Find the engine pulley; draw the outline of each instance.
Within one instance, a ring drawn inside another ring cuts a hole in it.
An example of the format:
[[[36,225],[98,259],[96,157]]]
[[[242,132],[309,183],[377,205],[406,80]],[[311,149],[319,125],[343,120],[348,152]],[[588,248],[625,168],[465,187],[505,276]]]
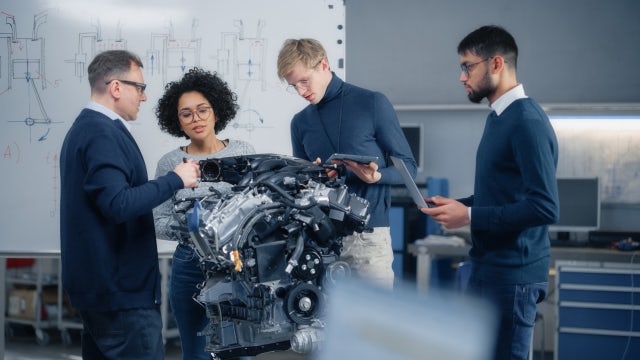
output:
[[[321,310],[323,305],[323,300],[321,291],[314,285],[306,283],[300,283],[290,290],[285,297],[285,311],[288,317],[295,323],[308,326]]]

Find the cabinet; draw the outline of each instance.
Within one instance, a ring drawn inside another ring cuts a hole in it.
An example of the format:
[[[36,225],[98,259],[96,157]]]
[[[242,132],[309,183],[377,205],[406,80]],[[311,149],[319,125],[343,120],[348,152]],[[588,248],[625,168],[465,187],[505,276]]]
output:
[[[58,314],[64,310],[58,296],[58,259],[42,258],[36,260],[32,266],[9,268],[5,272],[5,282],[7,291],[5,327],[6,335],[11,336],[14,324],[31,326],[35,329],[36,341],[39,345],[47,345],[50,340],[49,331],[58,327]]]
[[[580,359],[584,360],[595,359],[640,359],[640,264],[572,261],[555,261],[557,298],[556,313],[556,329],[554,359]]]
[[[56,251],[49,253],[12,254],[12,256],[30,256],[36,258],[34,266],[12,269],[4,269],[4,261],[0,262],[4,271],[0,272],[0,281],[3,280],[1,294],[5,294],[3,301],[5,302],[6,316],[0,317],[4,322],[1,339],[12,337],[12,325],[17,324],[31,326],[35,329],[36,341],[40,346],[49,344],[51,331],[59,330],[63,345],[70,345],[72,341],[69,330],[73,329],[82,330],[82,324],[67,300],[61,284],[60,252]],[[161,277],[162,295],[160,308],[163,320],[162,336],[165,343],[170,339],[180,337],[169,304],[168,295],[171,270],[171,260],[175,246],[173,242],[159,241],[158,246],[159,262]],[[0,358],[4,357],[1,351],[5,346],[0,346]],[[5,255],[0,253],[0,257],[4,260]]]

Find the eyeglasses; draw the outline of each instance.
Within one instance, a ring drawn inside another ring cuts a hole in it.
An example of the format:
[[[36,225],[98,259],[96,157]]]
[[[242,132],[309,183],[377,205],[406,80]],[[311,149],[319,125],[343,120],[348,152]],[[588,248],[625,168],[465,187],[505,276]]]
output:
[[[140,94],[144,93],[145,90],[147,86],[146,84],[128,80],[117,79],[113,79],[106,82],[105,81],[105,85],[107,85],[114,81],[118,81],[125,84],[133,86],[135,86]]]
[[[469,75],[470,70],[471,71],[473,67],[483,62],[493,59],[493,57],[489,57],[474,63],[468,64],[465,63],[460,65],[460,67],[461,71],[465,73],[468,77]]]
[[[310,78],[312,74],[316,71],[316,69],[320,64],[322,60],[320,60],[316,65],[311,68],[312,70],[307,77],[307,78],[301,80],[293,84],[289,84],[287,87],[287,91],[294,94],[297,94],[299,90],[305,90],[309,89],[310,83]]]
[[[294,94],[298,93],[299,90],[307,90],[309,87],[309,79],[304,79],[299,81],[294,84],[289,84],[287,87],[287,91],[290,93]]]
[[[211,114],[212,110],[212,106],[200,106],[194,111],[188,110],[186,109],[179,112],[178,116],[181,121],[188,124],[196,121],[196,115],[199,120],[204,120],[208,119]]]

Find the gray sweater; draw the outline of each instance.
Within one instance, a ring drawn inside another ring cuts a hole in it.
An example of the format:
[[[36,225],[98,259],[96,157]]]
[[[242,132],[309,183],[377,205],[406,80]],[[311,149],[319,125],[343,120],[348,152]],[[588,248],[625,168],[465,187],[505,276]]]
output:
[[[175,198],[179,198],[196,197],[200,198],[211,194],[215,192],[226,193],[231,191],[231,185],[224,182],[217,182],[215,183],[201,183],[199,187],[195,189],[184,189],[177,191],[174,197],[157,206],[153,211],[155,226],[156,238],[164,240],[170,240],[177,241],[184,237],[189,235],[175,230],[175,229],[181,226],[186,226],[182,216],[176,216],[173,203]],[[207,155],[196,155],[185,153],[180,147],[167,153],[158,161],[155,177],[157,178],[166,174],[186,158],[198,161],[214,158],[219,158],[243,155],[254,154],[255,151],[252,145],[244,141],[238,140],[229,140],[229,144],[221,150],[215,153]]]

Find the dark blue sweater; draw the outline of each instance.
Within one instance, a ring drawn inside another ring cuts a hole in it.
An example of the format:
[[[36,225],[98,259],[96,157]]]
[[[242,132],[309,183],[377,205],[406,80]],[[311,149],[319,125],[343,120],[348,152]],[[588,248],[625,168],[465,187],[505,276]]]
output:
[[[537,103],[527,97],[515,101],[507,107],[499,117],[494,111],[488,116],[482,138],[477,151],[474,195],[461,201],[472,208],[471,231],[473,244],[470,255],[474,264],[475,274],[483,280],[501,283],[528,283],[548,281],[550,247],[548,233],[548,225],[556,222],[559,216],[556,174],[558,155],[557,139],[547,116]]]
[[[319,157],[325,162],[334,152],[378,157],[379,172],[383,175],[377,184],[366,184],[349,171],[346,181],[350,191],[370,201],[371,218],[369,225],[373,227],[389,227],[390,184],[403,184],[402,177],[387,159],[389,155],[396,156],[404,161],[411,174],[415,177],[417,166],[391,103],[383,94],[364,89],[344,82],[334,74],[324,96],[318,104],[311,104],[295,115],[291,123],[291,138],[294,156],[312,161]]]
[[[60,219],[62,270],[62,283],[75,309],[82,310],[107,311],[132,308],[150,308],[160,303],[160,278],[152,209],[172,196],[175,191],[183,187],[182,180],[173,172],[154,181],[148,181],[145,163],[133,137],[119,120],[113,120],[101,113],[90,109],[84,109],[77,118],[64,139],[60,156],[61,190],[61,215]]]

